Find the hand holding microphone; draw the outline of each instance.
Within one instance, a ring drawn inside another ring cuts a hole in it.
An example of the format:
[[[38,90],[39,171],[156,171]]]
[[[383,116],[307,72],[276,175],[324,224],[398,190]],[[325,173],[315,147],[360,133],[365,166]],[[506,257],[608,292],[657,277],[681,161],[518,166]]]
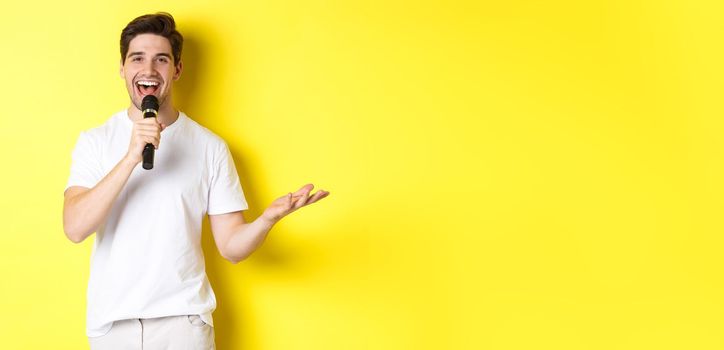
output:
[[[142,108],[141,108],[144,118],[144,119],[151,118],[156,118],[158,114],[159,105],[156,97],[152,95],[148,95],[143,98],[142,103]],[[143,159],[143,163],[142,165],[144,169],[149,170],[153,168],[155,150],[158,146],[160,139],[160,129],[159,131],[158,140],[156,144],[148,143],[145,146],[142,153]]]
[[[166,127],[157,121],[158,101],[156,96],[148,95],[143,98],[141,108],[144,118],[134,122],[129,149],[127,156],[136,163],[143,162],[143,168],[148,170],[153,167],[154,150],[159,147],[160,137],[160,132]]]

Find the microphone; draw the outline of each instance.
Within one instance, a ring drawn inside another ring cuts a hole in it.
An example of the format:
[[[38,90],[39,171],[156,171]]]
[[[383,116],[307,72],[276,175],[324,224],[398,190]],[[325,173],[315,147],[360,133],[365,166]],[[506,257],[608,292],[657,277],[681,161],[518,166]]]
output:
[[[159,106],[158,101],[156,97],[152,95],[146,95],[143,99],[141,104],[141,108],[144,118],[152,118],[157,117],[158,113]],[[144,148],[142,152],[142,159],[143,157],[142,167],[147,170],[149,170],[153,168],[155,149],[152,143],[147,143]]]

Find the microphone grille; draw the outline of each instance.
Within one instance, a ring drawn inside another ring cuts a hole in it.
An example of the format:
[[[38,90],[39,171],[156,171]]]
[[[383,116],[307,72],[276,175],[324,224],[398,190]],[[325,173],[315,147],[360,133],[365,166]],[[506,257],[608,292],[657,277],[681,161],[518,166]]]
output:
[[[158,100],[155,96],[151,95],[146,95],[143,99],[142,101],[141,108],[142,111],[149,109],[151,109],[157,111],[159,107]]]

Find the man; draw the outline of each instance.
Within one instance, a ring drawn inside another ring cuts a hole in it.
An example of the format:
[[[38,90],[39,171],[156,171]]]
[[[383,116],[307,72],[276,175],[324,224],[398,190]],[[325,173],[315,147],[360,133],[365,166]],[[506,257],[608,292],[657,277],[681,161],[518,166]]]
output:
[[[130,22],[122,32],[120,74],[125,80],[131,103],[127,109],[117,113],[101,126],[81,133],[74,150],[70,175],[66,188],[63,214],[65,235],[77,244],[96,231],[87,296],[87,334],[92,349],[215,349],[212,314],[216,306],[215,296],[207,278],[200,241],[202,218],[208,214],[215,243],[222,256],[233,263],[243,260],[259,247],[274,224],[293,211],[326,197],[330,192],[320,190],[313,194],[311,184],[277,199],[253,222],[247,224],[241,212],[248,208],[230,152],[223,140],[176,109],[171,100],[171,91],[183,68],[181,57],[183,39],[169,13],[140,16]],[[141,101],[145,95],[154,95],[159,101],[158,118],[142,118]],[[153,170],[146,170],[139,166],[144,145],[151,143],[156,150]]]

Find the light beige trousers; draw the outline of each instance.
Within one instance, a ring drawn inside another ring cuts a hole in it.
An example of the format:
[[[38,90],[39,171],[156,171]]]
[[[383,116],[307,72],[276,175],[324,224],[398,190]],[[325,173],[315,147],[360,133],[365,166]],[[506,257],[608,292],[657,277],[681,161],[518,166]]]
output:
[[[207,324],[197,315],[182,315],[148,319],[131,319],[115,321],[110,331],[105,335],[98,337],[88,337],[91,350],[159,350],[163,349],[196,350],[204,350],[215,349],[214,334],[214,328]]]

